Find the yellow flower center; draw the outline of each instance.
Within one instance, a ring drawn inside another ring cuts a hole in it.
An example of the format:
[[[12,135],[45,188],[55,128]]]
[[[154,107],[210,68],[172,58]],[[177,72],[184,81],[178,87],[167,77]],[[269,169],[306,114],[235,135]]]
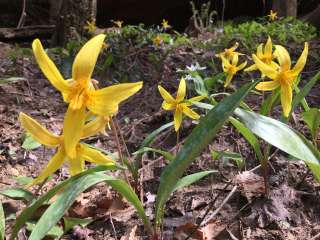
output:
[[[228,67],[228,73],[233,74],[233,75],[237,73],[238,69],[236,66],[230,65],[232,66]]]
[[[282,71],[278,74],[277,79],[280,83],[282,85],[286,84],[293,85],[293,84],[295,80],[295,75],[294,77],[291,73],[290,75],[290,71]]]
[[[261,61],[269,65],[271,64],[272,60],[272,56],[270,55],[268,55],[264,54],[260,59]]]

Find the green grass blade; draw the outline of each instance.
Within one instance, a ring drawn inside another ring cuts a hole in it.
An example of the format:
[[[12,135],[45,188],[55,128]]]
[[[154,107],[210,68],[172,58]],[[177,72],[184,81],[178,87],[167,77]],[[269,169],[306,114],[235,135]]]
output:
[[[281,122],[271,118],[263,116],[259,114],[253,112],[249,112],[239,108],[234,112],[246,126],[255,134],[263,139],[270,144],[291,155],[299,159],[304,161],[309,167],[312,171],[315,177],[320,181],[320,153],[304,136],[287,125]]]
[[[175,158],[165,169],[160,178],[160,184],[157,195],[156,202],[156,224],[159,225],[163,216],[165,204],[179,179],[190,164],[203,150],[209,144],[228,118],[232,114],[234,110],[248,93],[254,87],[255,83],[250,83],[245,85],[236,92],[219,103],[211,110],[208,113],[205,117],[201,119],[198,125],[194,128],[192,132],[187,138],[184,145]]]
[[[105,182],[110,185],[116,190],[122,194],[125,198],[135,206],[138,212],[139,216],[143,219],[145,224],[147,228],[151,229],[148,219],[146,216],[142,205],[138,198],[130,186],[123,181],[115,178],[111,176],[104,175],[103,173],[92,173],[79,178],[68,186],[57,198],[53,204],[46,210],[37,223],[28,240],[39,240],[43,238],[50,229],[56,225],[58,221],[62,218],[65,212],[72,204],[80,193],[81,193],[90,187],[100,182]]]
[[[173,190],[173,192],[179,189],[183,188],[192,184],[209,175],[209,174],[219,172],[215,170],[210,170],[212,171],[203,171],[196,173],[188,175],[180,179],[176,184]]]
[[[5,216],[2,204],[0,201],[0,240],[4,240],[5,238]]]
[[[44,203],[49,200],[57,193],[68,185],[75,181],[80,177],[96,172],[110,170],[114,170],[117,168],[113,166],[99,166],[94,168],[89,169],[82,173],[66,180],[61,183],[57,185],[45,194],[35,201],[30,204],[29,206],[24,209],[17,219],[14,228],[13,226],[12,234],[10,239],[12,240],[16,238],[19,231],[23,226],[32,216],[37,209]]]
[[[136,154],[134,155],[141,154],[148,152],[153,152],[157,153],[161,155],[169,161],[171,161],[175,158],[174,157],[170,152],[158,149],[147,147],[142,147],[144,148],[140,148],[137,152],[133,153]]]
[[[0,194],[9,198],[16,200],[25,200],[26,202],[30,202],[34,199],[34,195],[30,192],[22,188],[9,188],[0,192]]]

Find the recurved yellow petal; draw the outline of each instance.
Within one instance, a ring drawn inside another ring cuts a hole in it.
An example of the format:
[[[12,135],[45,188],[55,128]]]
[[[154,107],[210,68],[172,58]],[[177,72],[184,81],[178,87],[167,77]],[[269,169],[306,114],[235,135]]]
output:
[[[106,165],[110,166],[111,165],[115,165],[115,162],[109,157],[103,154],[99,151],[89,147],[82,144],[81,143],[79,153],[81,157],[82,158],[87,161],[93,163],[100,165]]]
[[[264,54],[263,53],[263,44],[262,43],[258,45],[260,46],[257,47],[257,57],[261,59],[262,58]]]
[[[232,74],[228,74],[226,78],[226,80],[224,86],[224,87],[228,87],[231,82],[232,79],[234,75]]]
[[[32,44],[33,53],[34,53],[37,62],[39,66],[43,73],[54,87],[61,92],[64,93],[69,91],[69,86],[60,73],[58,69],[57,69],[55,65],[48,56],[44,50],[42,45],[39,39],[35,39]]]
[[[293,74],[297,76],[297,74],[298,76],[304,67],[306,63],[308,54],[308,43],[305,43],[303,52],[302,53],[297,62],[291,71],[292,71]]]
[[[256,65],[257,64],[254,64],[244,69],[245,72],[249,71],[253,71],[258,69]]]
[[[275,53],[278,60],[281,68],[283,72],[284,71],[289,70],[291,67],[291,61],[290,56],[288,52],[284,47],[280,45],[276,45],[275,47],[276,49],[276,53]]]
[[[291,88],[290,84],[282,84],[281,87],[281,104],[283,109],[283,113],[285,117],[288,117],[290,113],[291,109],[292,101],[292,86]]]
[[[188,101],[193,102],[199,102],[207,97],[201,96],[198,96],[188,99]]]
[[[65,115],[64,120],[63,129],[63,133],[64,139],[63,137],[65,151],[67,156],[72,159],[76,158],[76,147],[82,137],[85,120],[86,115],[84,107],[79,109],[75,110],[69,107]]]
[[[64,152],[60,147],[57,152],[51,159],[48,163],[47,165],[38,176],[38,177],[31,182],[27,187],[30,187],[34,185],[38,184],[42,182],[47,178],[52,175],[55,171],[61,167],[66,157]]]
[[[126,83],[114,85],[98,90],[94,90],[89,92],[88,96],[88,100],[86,104],[87,108],[92,112],[97,115],[104,116],[110,116],[118,112],[118,108],[120,103],[128,98],[140,90],[143,86],[143,82],[138,82],[136,83]]]
[[[190,118],[195,120],[200,118],[200,115],[191,109],[187,106],[186,105],[182,105],[183,109],[183,113]]]
[[[78,174],[84,171],[85,167],[85,163],[84,159],[81,158],[79,154],[76,158],[68,158],[69,170],[70,175],[73,176]]]
[[[259,90],[264,91],[268,91],[273,90],[279,87],[280,85],[278,81],[268,81],[266,82],[261,82],[256,85],[256,89]]]
[[[265,55],[272,56],[272,41],[269,35],[267,42],[265,46],[264,53]]]
[[[95,119],[84,125],[83,130],[81,137],[82,139],[87,138],[91,136],[95,135],[100,132],[104,130],[106,126],[106,125],[109,121],[110,120],[109,117],[101,116],[99,116],[95,118]]]
[[[171,110],[175,109],[176,105],[177,104],[172,104],[165,101],[162,103],[162,108],[165,110]]]
[[[171,94],[166,91],[163,87],[159,85],[158,88],[159,91],[161,95],[165,102],[166,101],[168,103],[174,104],[176,102],[174,98],[171,95]]]
[[[88,81],[90,81],[91,77],[93,71],[99,54],[101,49],[104,42],[105,36],[104,34],[99,34],[88,41],[81,49],[75,58],[73,65],[72,72],[72,76],[73,80],[81,84],[88,84]]]
[[[184,78],[181,78],[177,92],[176,101],[179,102],[183,101],[185,97],[186,93],[186,83]]]
[[[182,121],[183,111],[182,113],[183,109],[180,106],[176,108],[174,115],[174,127],[176,132],[178,131],[181,125]]]
[[[252,56],[253,60],[255,63],[257,67],[262,73],[263,74],[270,78],[270,79],[274,79],[276,78],[278,73],[277,72],[275,69],[268,65],[262,62],[257,56],[253,54]]]
[[[232,65],[231,64],[225,57],[221,56],[221,57],[223,68],[228,68]]]
[[[244,69],[247,64],[247,61],[246,61],[244,62],[237,67],[238,72],[239,71],[243,69],[243,67]]]
[[[232,59],[232,65],[235,66],[238,64],[238,59],[239,59],[238,55],[234,55]]]
[[[58,146],[61,142],[61,138],[60,137],[53,134],[39,124],[36,120],[21,112],[19,115],[19,119],[24,129],[31,134],[32,137],[38,142],[46,146],[50,147],[54,147]]]

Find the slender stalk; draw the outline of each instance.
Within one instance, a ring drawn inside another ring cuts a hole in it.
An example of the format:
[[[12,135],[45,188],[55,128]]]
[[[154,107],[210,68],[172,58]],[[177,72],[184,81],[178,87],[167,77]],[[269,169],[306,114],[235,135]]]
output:
[[[111,118],[110,123],[111,121],[111,126],[113,133],[115,137],[116,142],[119,155],[120,160],[122,165],[126,166],[125,165],[124,159],[122,154],[121,145],[119,139],[118,132],[117,134],[117,129],[113,120],[113,118]],[[130,185],[130,183],[128,179],[128,177],[125,171],[126,170],[122,170],[123,175],[126,182]]]
[[[180,136],[180,132],[179,129],[176,133],[176,155],[179,151],[179,146]]]

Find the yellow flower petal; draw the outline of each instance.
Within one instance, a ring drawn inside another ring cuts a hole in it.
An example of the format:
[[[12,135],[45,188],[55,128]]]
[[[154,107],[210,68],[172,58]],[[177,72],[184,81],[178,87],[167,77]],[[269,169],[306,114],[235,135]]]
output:
[[[249,71],[254,71],[258,69],[256,65],[257,64],[254,64],[250,66],[243,70],[246,72]]]
[[[187,116],[192,119],[196,119],[195,120],[200,118],[200,115],[191,109],[187,106],[186,105],[182,105],[183,109],[183,113]]]
[[[95,135],[100,132],[104,130],[106,126],[106,125],[109,121],[110,120],[109,117],[101,116],[99,116],[95,118],[95,119],[84,125],[81,137],[82,139],[87,138],[93,135]]]
[[[257,56],[253,54],[252,56],[253,60],[255,63],[257,67],[262,73],[263,74],[272,79],[278,78],[277,77],[278,74],[277,71],[270,66],[262,62]]]
[[[232,59],[232,65],[235,66],[238,64],[238,59],[239,59],[238,55],[234,55]]]
[[[234,51],[239,47],[239,43],[238,42],[234,42],[236,43],[230,48],[229,49],[230,51]]]
[[[263,91],[268,91],[273,90],[279,87],[280,85],[278,81],[270,81],[266,82],[261,82],[256,85],[256,89]]]
[[[58,146],[61,142],[61,138],[60,137],[53,134],[39,124],[36,120],[21,112],[19,115],[19,119],[24,129],[31,134],[32,137],[38,142],[46,146],[50,147],[54,147]]]
[[[260,46],[257,47],[257,57],[260,59],[264,56],[263,51],[263,44],[262,43],[258,45]]]
[[[188,101],[193,102],[199,102],[204,99],[206,98],[203,96],[198,96],[188,99]]]
[[[303,52],[302,53],[293,69],[291,70],[292,74],[296,75],[296,76],[300,74],[300,73],[304,67],[306,63],[308,54],[308,43],[305,43]]]
[[[64,93],[69,91],[69,86],[62,76],[59,71],[51,60],[45,52],[41,43],[39,39],[35,39],[32,44],[33,53],[34,53],[37,62],[39,66],[43,73],[54,87],[61,92]]]
[[[247,64],[247,61],[246,61],[244,62],[237,67],[237,71],[239,71],[243,69],[243,67],[244,69]]]
[[[162,86],[158,85],[158,89],[162,97],[167,103],[171,103],[172,104],[176,103],[175,99],[171,96],[171,94],[166,91]]]
[[[98,90],[94,90],[89,92],[88,96],[88,100],[86,104],[89,110],[95,114],[103,116],[110,116],[118,112],[118,108],[120,103],[128,98],[140,90],[143,86],[143,82],[139,82],[135,83],[127,83],[114,85]]]
[[[275,47],[276,49],[276,53],[275,53],[278,60],[281,68],[283,72],[284,71],[289,70],[291,67],[291,61],[290,56],[288,52],[284,47],[280,45],[276,45]]]
[[[269,35],[267,42],[265,46],[264,53],[264,54],[268,56],[272,56],[272,41]]]
[[[186,83],[184,78],[181,78],[177,92],[176,100],[178,103],[184,100],[186,93]]]
[[[82,108],[75,110],[69,107],[65,115],[64,119],[63,130],[64,142],[64,146],[66,153],[69,158],[75,158],[76,156],[76,147],[80,140],[82,136],[85,120],[86,115],[85,110],[85,108]]]
[[[228,68],[232,65],[231,64],[225,57],[221,56],[222,64],[223,68]]]
[[[38,177],[31,182],[28,186],[29,187],[40,183],[50,176],[57,170],[61,167],[66,157],[64,152],[60,147],[57,152],[51,159],[48,163],[47,165],[38,176]]]
[[[178,131],[181,125],[182,121],[182,117],[183,115],[181,107],[177,107],[174,114],[174,127],[176,132]]]
[[[168,103],[164,101],[162,104],[162,108],[165,110],[171,110],[175,109],[176,105],[177,104],[174,104]]]
[[[87,161],[93,163],[100,165],[105,165],[109,166],[111,165],[115,165],[115,162],[109,157],[103,154],[99,151],[89,147],[82,144],[80,144],[80,148],[79,153],[81,157],[82,158]]]
[[[99,54],[101,49],[104,42],[105,36],[104,34],[99,34],[88,41],[81,49],[75,58],[73,65],[72,72],[72,76],[73,80],[81,84],[87,85],[91,78],[91,76],[93,71]]]
[[[282,84],[281,87],[281,102],[283,110],[283,113],[285,117],[288,117],[290,113],[292,106],[291,108],[292,102],[292,86],[291,88],[290,84]]]
[[[224,87],[228,87],[234,75],[232,74],[228,74],[226,78],[226,80],[224,86]]]
[[[78,155],[76,158],[68,158],[69,172],[71,176],[77,175],[78,174],[84,171],[85,167],[85,163],[84,159],[81,158],[79,154]]]

